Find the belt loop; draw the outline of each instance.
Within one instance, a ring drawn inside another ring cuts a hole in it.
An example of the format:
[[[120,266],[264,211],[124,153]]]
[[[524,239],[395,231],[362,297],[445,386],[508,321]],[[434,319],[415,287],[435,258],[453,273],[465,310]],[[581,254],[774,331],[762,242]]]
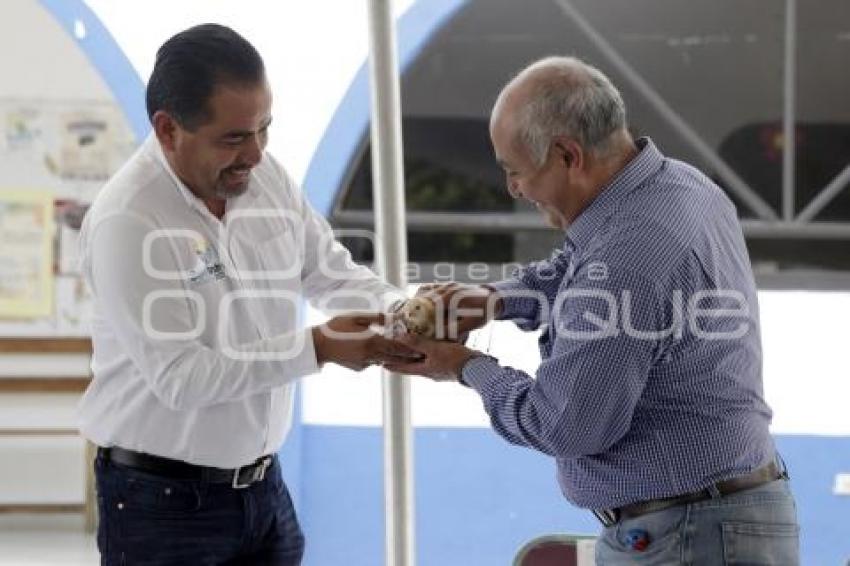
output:
[[[718,488],[716,484],[712,484],[706,488],[706,490],[712,499],[722,498],[722,495]]]

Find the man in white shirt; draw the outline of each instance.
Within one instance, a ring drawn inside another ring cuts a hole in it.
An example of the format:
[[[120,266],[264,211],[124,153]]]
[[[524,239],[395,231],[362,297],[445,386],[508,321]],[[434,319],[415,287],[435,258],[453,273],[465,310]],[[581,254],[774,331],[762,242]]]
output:
[[[356,265],[278,162],[264,152],[271,118],[271,95],[260,54],[243,38],[227,27],[209,24],[191,28],[172,37],[160,48],[145,97],[154,132],[101,192],[86,217],[81,239],[82,268],[94,297],[92,382],[80,405],[82,434],[100,447],[95,463],[100,517],[98,542],[103,564],[299,564],[305,543],[276,456],[290,426],[293,382],[330,362],[359,370],[370,364],[409,360],[412,351],[370,329],[371,324],[383,324],[383,311],[401,295],[366,268]],[[338,315],[322,326],[300,329],[304,298],[326,312],[368,312],[377,314]]]

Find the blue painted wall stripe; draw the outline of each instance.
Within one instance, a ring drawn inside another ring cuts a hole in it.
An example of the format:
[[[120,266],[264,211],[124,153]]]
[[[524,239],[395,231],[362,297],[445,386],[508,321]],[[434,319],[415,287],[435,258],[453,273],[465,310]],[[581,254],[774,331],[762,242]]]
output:
[[[548,533],[597,534],[600,527],[587,511],[570,506],[557,489],[554,460],[531,450],[510,445],[486,428],[417,428],[414,435],[416,460],[415,464],[417,565],[424,566],[510,564],[515,553],[527,540]],[[303,430],[304,486],[301,519],[307,539],[305,566],[344,564],[348,566],[375,566],[383,558],[382,432],[380,428],[305,425]],[[850,538],[846,520],[850,515],[850,497],[832,494],[835,473],[850,472],[850,437],[781,435],[775,438],[791,472],[801,528],[802,565],[847,564],[850,559]]]

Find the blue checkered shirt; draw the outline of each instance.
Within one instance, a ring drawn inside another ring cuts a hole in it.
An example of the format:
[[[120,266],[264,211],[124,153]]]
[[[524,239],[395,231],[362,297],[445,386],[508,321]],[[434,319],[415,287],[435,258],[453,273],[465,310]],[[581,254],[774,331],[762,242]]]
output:
[[[637,141],[639,152],[567,229],[565,245],[549,259],[523,267],[511,279],[494,284],[504,296],[502,318],[513,320],[524,330],[544,329],[540,339],[541,363],[534,377],[485,357],[474,358],[463,370],[462,380],[480,394],[495,431],[509,441],[556,457],[558,479],[566,499],[583,508],[604,509],[703,489],[717,481],[744,474],[776,457],[768,427],[772,414],[763,397],[762,362],[756,290],[742,233],[733,204],[715,184],[692,166],[663,156],[648,137]]]

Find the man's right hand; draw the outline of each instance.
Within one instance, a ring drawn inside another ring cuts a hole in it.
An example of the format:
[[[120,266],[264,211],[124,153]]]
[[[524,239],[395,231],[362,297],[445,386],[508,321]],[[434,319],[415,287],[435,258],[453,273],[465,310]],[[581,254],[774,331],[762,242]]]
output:
[[[340,315],[321,325],[312,328],[312,336],[317,359],[319,365],[329,362],[334,363],[359,372],[372,364],[407,364],[421,360],[424,355],[397,341],[387,338],[371,328],[372,325],[385,325],[385,316],[381,313]]]
[[[501,313],[502,307],[502,299],[496,290],[488,286],[482,285],[471,285],[452,282],[428,284],[422,285],[417,292],[417,296],[425,296],[434,302],[439,312],[437,320],[442,323],[442,328],[437,330],[437,337],[462,342],[470,331],[480,328]]]

